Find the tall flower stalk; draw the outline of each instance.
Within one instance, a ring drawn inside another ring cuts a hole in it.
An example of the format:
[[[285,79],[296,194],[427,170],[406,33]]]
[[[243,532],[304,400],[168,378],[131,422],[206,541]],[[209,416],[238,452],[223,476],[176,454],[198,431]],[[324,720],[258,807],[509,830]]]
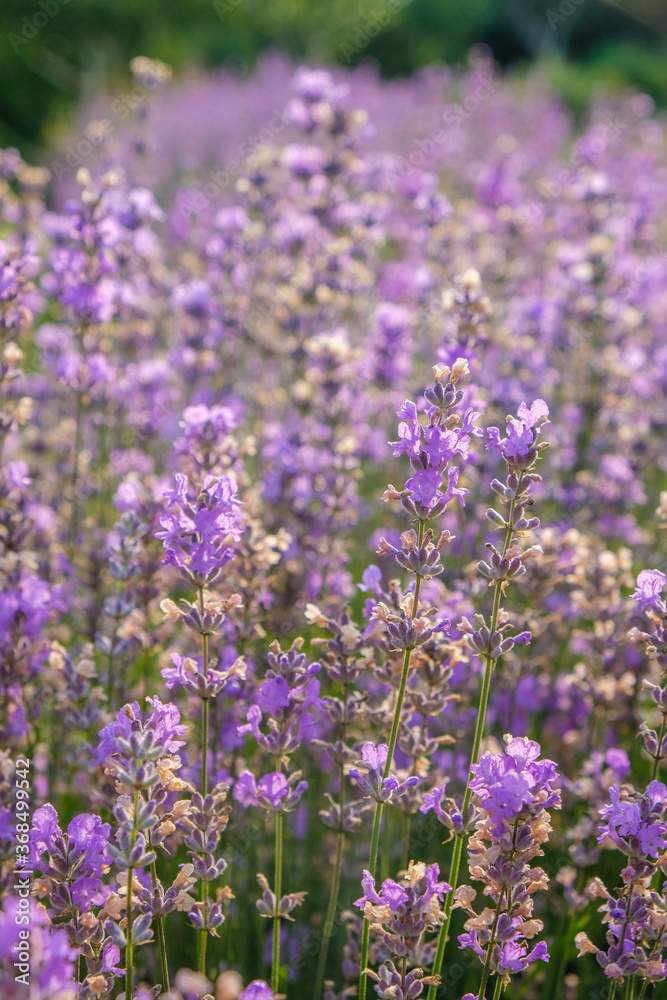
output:
[[[283,812],[277,811],[275,815],[275,872],[274,881],[276,901],[281,898],[282,888],[283,842]],[[273,916],[272,941],[272,955],[271,988],[277,992],[280,984],[280,914],[277,909]]]
[[[382,963],[377,972],[367,969],[367,974],[376,984],[376,993],[383,1000],[416,1000],[424,986],[439,983],[437,977],[425,977],[419,965],[425,932],[433,930],[442,920],[441,900],[450,887],[445,881],[438,881],[439,869],[437,864],[427,866],[423,863],[411,863],[399,883],[387,878],[378,893],[374,880],[366,870],[362,879],[363,895],[353,904],[363,909],[366,922],[373,921],[374,928],[381,936],[383,947],[391,954],[391,959]]]
[[[496,754],[486,753],[472,769],[475,778],[469,783],[480,804],[474,833],[469,842],[469,866],[473,879],[485,883],[484,894],[496,903],[495,911],[486,905],[479,916],[473,908],[476,892],[471,886],[463,885],[456,890],[456,902],[469,915],[464,934],[459,936],[459,947],[472,949],[484,964],[477,1000],[484,1000],[490,974],[496,974],[495,995],[509,982],[511,975],[522,971],[538,960],[549,961],[546,942],[538,942],[529,953],[526,942],[542,930],[542,921],[533,918],[533,892],[547,887],[548,879],[544,870],[530,867],[531,860],[542,854],[542,845],[548,838],[551,828],[547,810],[561,807],[560,792],[554,784],[558,777],[554,761],[540,759],[541,748],[536,742],[507,735],[505,753]]]
[[[201,636],[202,660],[200,668],[196,660],[173,655],[174,667],[163,672],[168,687],[182,686],[201,698],[201,808],[207,816],[207,804],[212,806],[225,800],[219,794],[208,800],[209,703],[220,691],[231,674],[240,672],[240,668],[230,671],[214,670],[210,662],[210,637],[222,624],[225,612],[239,602],[235,595],[227,601],[206,601],[205,590],[220,579],[224,566],[235,556],[228,542],[240,540],[240,523],[236,481],[226,476],[215,477],[207,475],[196,498],[192,497],[187,478],[177,473],[174,488],[165,492],[168,507],[160,522],[161,527],[155,536],[162,540],[166,553],[164,563],[176,566],[183,579],[196,589],[197,600],[193,602],[182,600],[180,609],[171,601],[163,602],[162,607],[168,617],[181,617],[190,628]],[[215,929],[209,924],[208,882],[220,873],[215,865],[211,868],[204,865],[200,873],[200,933],[198,953],[198,971],[204,976],[206,968],[207,934]],[[206,844],[192,844],[195,853]],[[220,827],[211,820],[217,837]]]
[[[311,709],[319,705],[320,684],[316,676],[320,669],[320,663],[309,664],[302,650],[303,639],[295,639],[289,650],[283,651],[277,641],[271,644],[265,678],[259,686],[256,703],[249,707],[246,724],[238,727],[238,735],[252,734],[263,752],[274,757],[276,770],[256,781],[251,771],[241,772],[234,789],[234,796],[244,805],[254,805],[273,813],[275,822],[274,887],[272,891],[264,874],[257,874],[263,893],[256,905],[262,917],[273,920],[271,988],[277,990],[280,980],[280,929],[282,918],[291,919],[289,912],[303,901],[305,894],[300,892],[282,895],[283,831],[283,813],[293,810],[307,786],[299,771],[283,773],[282,766],[303,742],[312,739],[314,724]],[[266,731],[259,728],[265,721]]]
[[[487,449],[495,447],[500,450],[508,468],[506,483],[494,480],[490,486],[508,507],[507,517],[490,507],[486,518],[505,531],[502,550],[487,542],[491,555],[489,561],[480,561],[477,566],[479,574],[488,580],[494,591],[490,621],[488,625],[482,615],[476,615],[474,626],[465,617],[458,627],[467,634],[471,648],[483,657],[485,663],[470,761],[470,766],[461,809],[453,823],[449,814],[447,824],[455,834],[449,877],[452,888],[444,903],[445,918],[441,928],[433,966],[434,975],[440,973],[447,941],[464,845],[469,826],[473,791],[470,781],[473,766],[477,764],[484,732],[492,675],[500,657],[511,650],[515,642],[529,642],[530,633],[507,635],[510,628],[500,602],[508,583],[525,572],[524,561],[540,553],[539,547],[522,548],[519,538],[524,533],[537,527],[540,519],[526,516],[526,508],[535,502],[530,492],[532,484],[540,482],[541,477],[533,471],[540,451],[548,445],[537,441],[541,427],[548,422],[548,407],[544,401],[537,399],[529,410],[523,402],[519,408],[516,418],[507,417],[507,437],[501,438],[498,428],[489,427]],[[429,989],[428,1000],[435,1000],[436,990],[433,985]]]
[[[650,781],[644,793],[634,789],[630,784],[614,785],[609,789],[609,802],[598,811],[603,822],[598,825],[598,842],[612,845],[625,855],[627,862],[621,872],[622,886],[611,893],[600,879],[593,879],[587,894],[603,900],[600,910],[607,928],[607,950],[597,947],[583,931],[575,939],[580,954],[593,953],[610,981],[608,1000],[615,1000],[619,986],[625,985],[625,997],[633,997],[638,977],[641,984],[639,997],[644,997],[648,988],[667,979],[665,916],[667,905],[663,882],[662,891],[655,891],[652,884],[664,858],[663,852],[667,846],[667,786],[656,779],[661,761],[667,756],[666,723],[667,715],[667,605],[663,596],[667,583],[667,577],[658,569],[639,572],[633,597],[644,615],[645,630],[630,629],[630,638],[645,645],[648,656],[660,669],[660,685],[645,677],[643,684],[661,715],[660,732],[642,721],[638,731],[647,754],[653,761]]]
[[[667,846],[667,787],[661,782],[652,779],[644,794],[629,787],[614,785],[610,790],[610,804],[601,810],[602,822],[598,826],[599,842],[611,842],[626,856],[627,862],[621,873],[622,886],[613,892],[608,890],[600,878],[594,879],[588,889],[588,895],[603,900],[600,910],[607,928],[607,949],[598,948],[582,930],[575,939],[580,954],[593,953],[610,981],[608,998],[614,1000],[619,985],[626,984],[626,995],[632,995],[638,976],[642,982],[642,990],[667,979],[667,965],[664,959],[665,938],[664,919],[667,902],[664,894],[652,890],[651,884],[659,866],[662,853]]]
[[[75,977],[81,996],[89,996],[93,980],[100,1000],[111,993],[115,974],[120,973],[111,959],[112,944],[104,929],[104,921],[96,911],[104,900],[102,877],[110,865],[109,844],[110,824],[103,824],[98,816],[83,813],[73,819],[65,831],[60,828],[56,809],[49,803],[35,810],[30,838],[33,853],[31,863],[40,876],[40,890],[47,898],[48,904],[61,927],[67,932],[70,944],[76,952]],[[83,961],[84,956],[87,964],[87,975]]]
[[[174,737],[182,735],[186,727],[180,724],[180,715],[173,705],[163,705],[157,697],[151,700],[152,714],[143,721],[136,703],[125,705],[115,720],[103,729],[100,735],[99,758],[114,777],[120,792],[114,813],[118,828],[116,843],[109,845],[108,852],[120,873],[119,883],[125,882],[125,930],[108,921],[107,928],[117,946],[125,948],[126,960],[125,986],[126,1000],[132,1000],[134,947],[152,940],[151,924],[155,916],[162,915],[135,895],[134,872],[154,864],[157,854],[152,850],[153,832],[158,823],[157,808],[169,791],[182,787],[172,772],[180,766],[180,759],[172,756],[185,744]],[[138,905],[141,911],[135,920],[134,909]]]
[[[208,757],[209,735],[209,698],[204,694],[201,698],[201,754],[202,758],[201,775],[201,790],[202,798],[205,799],[208,791]],[[200,934],[198,961],[198,970],[201,975],[205,975],[206,963],[206,951],[208,931],[205,925]],[[202,642],[203,674],[207,675],[209,668],[209,633],[202,628],[201,634]],[[206,920],[208,908],[208,883],[202,879],[200,886],[200,899],[203,905],[204,922],[206,926]],[[200,614],[203,621],[205,615],[203,586],[198,588],[198,597]]]
[[[404,533],[400,550],[381,539],[379,552],[393,553],[399,565],[415,575],[413,594],[406,595],[399,608],[392,610],[382,602],[373,610],[373,617],[386,624],[391,649],[403,651],[403,662],[382,778],[384,783],[390,779],[413,650],[428,640],[434,633],[447,628],[449,623],[431,621],[434,608],[420,616],[420,593],[422,580],[438,575],[443,570],[439,554],[453,536],[444,531],[436,541],[434,532],[426,527],[430,520],[442,514],[453,497],[457,495],[462,502],[468,491],[457,487],[460,471],[458,466],[449,464],[457,455],[466,460],[476,415],[470,408],[462,414],[451,411],[463,400],[463,392],[455,387],[458,380],[469,371],[467,362],[461,358],[450,368],[434,367],[435,384],[424,392],[428,422],[421,425],[415,403],[406,400],[399,410],[399,440],[393,443],[396,457],[407,452],[413,472],[400,492],[390,485],[384,495],[385,501],[400,499],[403,508],[417,525],[417,531],[411,530]],[[375,878],[385,798],[377,794],[371,836],[368,871]],[[364,1000],[366,993],[366,967],[368,958],[370,923],[364,918],[361,942],[359,1000]]]
[[[321,708],[329,715],[336,738],[330,741],[314,740],[314,744],[322,748],[337,770],[339,787],[338,802],[327,791],[328,807],[318,813],[325,825],[335,832],[336,842],[327,909],[321,936],[313,1000],[320,1000],[325,974],[328,951],[333,933],[340,891],[341,869],[347,835],[359,828],[368,800],[350,799],[346,792],[346,765],[356,759],[357,753],[347,745],[347,736],[350,725],[362,718],[365,710],[363,693],[354,688],[367,665],[368,652],[365,637],[346,611],[335,618],[326,616],[316,605],[307,605],[306,618],[314,624],[324,627],[332,634],[331,638],[314,639],[312,643],[322,647],[321,662],[331,682],[342,687],[340,697],[331,696],[320,699]]]

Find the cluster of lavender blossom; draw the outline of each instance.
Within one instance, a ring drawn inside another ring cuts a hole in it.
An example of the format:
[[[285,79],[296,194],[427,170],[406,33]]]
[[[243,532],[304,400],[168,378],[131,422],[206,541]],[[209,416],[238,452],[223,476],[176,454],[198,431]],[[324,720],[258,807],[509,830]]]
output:
[[[542,83],[503,80],[478,50],[463,74],[433,68],[411,81],[380,83],[367,68],[333,74],[271,57],[245,83],[229,76],[163,87],[75,173],[31,166],[12,148],[0,152],[0,990],[3,1000],[269,1000],[273,998],[431,1000],[574,1000],[659,997],[667,979],[667,636],[665,390],[665,124],[644,94],[598,100],[576,128]],[[135,76],[168,79],[167,67],[137,58]]]

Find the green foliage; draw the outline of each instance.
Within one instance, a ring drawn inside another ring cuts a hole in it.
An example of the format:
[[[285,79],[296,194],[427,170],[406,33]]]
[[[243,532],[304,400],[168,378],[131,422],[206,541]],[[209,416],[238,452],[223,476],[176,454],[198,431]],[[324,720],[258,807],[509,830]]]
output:
[[[81,99],[98,90],[115,91],[128,85],[127,62],[138,53],[165,60],[179,73],[194,65],[216,66],[227,60],[248,72],[259,54],[269,46],[279,47],[296,59],[316,59],[351,65],[369,58],[375,60],[386,75],[404,74],[433,61],[460,62],[475,41],[487,42],[503,64],[544,56],[551,60],[554,81],[575,108],[583,105],[598,82],[614,87],[630,83],[649,92],[659,103],[667,103],[667,69],[663,44],[651,44],[651,31],[600,0],[585,0],[564,16],[562,0],[330,0],[325,4],[313,4],[311,0],[146,0],[4,0],[0,6],[0,145],[16,144],[33,159]]]
[[[588,63],[569,62],[557,58],[545,61],[544,68],[551,84],[573,111],[581,115],[589,105],[593,93],[614,92],[629,86],[648,94],[662,107],[667,106],[667,46],[663,45],[652,52],[632,43],[614,43],[602,47]]]

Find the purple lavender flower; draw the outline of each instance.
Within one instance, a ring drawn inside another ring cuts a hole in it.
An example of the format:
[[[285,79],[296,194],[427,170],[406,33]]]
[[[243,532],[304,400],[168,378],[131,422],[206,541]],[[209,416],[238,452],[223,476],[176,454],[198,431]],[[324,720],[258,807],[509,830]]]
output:
[[[357,767],[350,768],[349,775],[354,778],[363,794],[373,798],[378,802],[390,802],[398,798],[405,790],[419,783],[418,776],[410,776],[402,782],[393,774],[383,777],[388,753],[388,746],[384,744],[377,745],[367,741],[362,748],[362,760],[358,763],[365,765],[367,770],[365,775],[360,772]]]
[[[243,771],[235,783],[233,793],[235,799],[243,806],[258,805],[264,808],[284,812],[293,810],[309,784],[305,781],[300,781],[300,771],[288,776],[281,772],[274,772],[264,776],[257,781],[252,773],[248,771]]]
[[[665,606],[660,596],[667,583],[667,577],[660,570],[642,570],[637,577],[636,588],[632,598],[640,604],[642,611],[649,607],[664,612]]]
[[[422,798],[421,813],[426,814],[433,811],[440,822],[455,834],[463,834],[474,816],[474,807],[470,807],[464,820],[460,807],[453,798],[447,797],[445,793],[448,781],[444,780],[441,785],[435,787],[429,792],[424,792]]]
[[[621,851],[632,857],[658,858],[667,846],[667,841],[663,835],[667,830],[667,786],[655,779],[648,786],[644,795],[621,799],[621,790],[617,784],[608,791],[612,802],[600,811],[604,821],[599,827],[598,841],[602,843],[608,836]]]
[[[474,777],[470,784],[471,789],[480,796],[482,807],[488,811],[493,821],[500,824],[522,813],[524,809],[548,809],[558,805],[560,801],[560,792],[552,786],[557,777],[556,766],[552,760],[538,760],[541,752],[539,744],[524,737],[511,739],[507,744],[504,754],[492,754],[488,752],[482,755],[478,763],[470,767]]]
[[[110,825],[102,822],[98,816],[87,814],[80,814],[72,819],[65,836],[59,827],[56,809],[48,802],[33,813],[33,828],[30,836],[36,855],[35,864],[47,873],[52,862],[48,862],[46,867],[42,867],[41,857],[46,852],[50,857],[57,854],[59,861],[59,869],[62,876],[64,865],[79,878],[100,877],[110,862],[108,848]]]
[[[470,916],[465,925],[465,933],[459,936],[459,947],[472,949],[479,957],[484,967],[481,993],[485,988],[489,972],[494,973],[507,983],[512,974],[522,971],[532,962],[549,960],[546,944],[540,941],[530,952],[524,941],[543,926],[533,919],[533,894],[537,888],[546,888],[548,881],[545,871],[530,866],[530,860],[542,853],[541,846],[547,839],[551,828],[547,809],[561,807],[560,793],[555,783],[558,779],[554,762],[540,759],[541,748],[535,741],[507,736],[504,754],[485,753],[471,769],[474,777],[469,786],[480,798],[480,813],[468,844],[469,864],[473,879],[485,883],[484,894],[492,899],[496,908],[485,907],[479,916],[472,905],[477,894],[471,886],[460,886],[455,893],[457,904]]]
[[[447,882],[439,880],[439,868],[437,864],[428,865],[411,862],[406,873],[399,882],[389,879],[384,880],[378,893],[375,880],[368,871],[364,871],[362,879],[363,895],[353,904],[363,910],[365,918],[371,921],[380,934],[383,948],[390,953],[391,961],[383,961],[377,973],[369,969],[365,973],[378,984],[376,988],[380,997],[418,997],[424,985],[439,983],[439,976],[425,978],[417,960],[425,933],[435,930],[441,923],[444,915],[439,905],[451,888]],[[401,959],[403,974],[399,976],[394,963]],[[405,993],[396,990],[409,984],[409,990]],[[406,980],[405,973],[407,968],[413,970]]]
[[[204,670],[203,658],[184,657],[172,652],[171,657],[173,668],[166,667],[161,670],[168,691],[181,686],[187,691],[200,697],[212,699],[216,697],[229,685],[236,679],[244,680],[246,674],[246,664],[242,657],[237,658],[228,669],[219,670],[219,665],[209,662],[208,669]]]
[[[133,733],[147,740],[149,748],[147,752],[153,758],[175,753],[184,745],[184,741],[176,739],[187,731],[187,726],[180,723],[180,713],[177,707],[170,703],[162,704],[158,696],[146,698],[153,711],[143,722],[137,701],[119,711],[115,720],[102,729],[99,735],[98,762],[103,763],[117,756],[126,755]]]
[[[257,693],[257,703],[250,706],[247,713],[247,724],[237,727],[237,734],[241,737],[251,732],[262,749],[274,756],[291,753],[303,742],[308,742],[312,739],[316,726],[313,710],[320,706],[320,682],[315,676],[321,668],[317,661],[308,665],[305,655],[299,651],[304,641],[298,638],[287,652],[283,652],[277,641],[272,644],[268,659],[269,665],[266,677],[259,686]],[[259,728],[266,721],[266,732]]]
[[[226,476],[216,478],[207,476],[196,499],[192,498],[185,475],[176,474],[174,488],[164,491],[168,509],[160,519],[161,529],[155,533],[156,538],[162,540],[166,553],[163,563],[176,566],[187,581],[198,587],[208,586],[218,579],[222,569],[235,555],[228,542],[240,540],[241,524],[236,481]]]
[[[72,989],[76,952],[70,943],[65,929],[51,927],[49,917],[33,900],[29,900],[27,909],[19,909],[19,899],[7,895],[0,911],[0,991],[4,1000],[23,1000],[28,994],[31,1000],[48,1000],[59,995],[65,996]],[[27,913],[30,932],[30,947],[25,947],[25,936],[20,933],[27,928],[22,919],[22,913]]]
[[[376,889],[375,878],[365,869],[362,876],[363,895],[352,904],[363,909],[369,903],[374,906],[387,906],[392,913],[396,913],[401,905],[408,900],[408,893],[391,879],[386,879],[383,883],[379,895]]]
[[[424,392],[429,422],[425,427],[421,425],[416,404],[409,400],[405,401],[396,413],[401,419],[398,429],[399,439],[392,443],[395,457],[407,453],[414,474],[406,480],[404,491],[397,491],[391,484],[384,495],[384,500],[401,499],[404,508],[415,518],[425,520],[443,513],[452,498],[456,495],[464,506],[464,498],[469,491],[457,486],[460,474],[459,466],[447,467],[449,462],[459,456],[463,462],[468,460],[471,435],[478,432],[473,422],[479,414],[469,409],[462,415],[451,412],[463,399],[463,392],[455,387],[458,379],[469,372],[465,359],[458,359],[452,368],[435,368],[436,383]],[[442,380],[449,377],[445,385]]]
[[[499,430],[496,426],[487,428],[488,441],[486,447],[487,451],[494,447],[498,448],[510,465],[520,469],[528,468],[533,463],[537,447],[537,439],[542,426],[551,423],[548,419],[549,411],[548,407],[544,400],[536,399],[529,410],[525,403],[521,403],[517,412],[517,418],[508,418],[506,432],[507,436],[501,439]]]
[[[408,909],[414,905],[413,901],[418,898],[421,905],[428,903],[435,897],[441,900],[451,888],[445,881],[438,881],[440,867],[436,864],[427,866],[416,864],[410,876],[403,881],[407,883],[407,888],[390,879],[386,879],[382,884],[380,894],[376,891],[374,878],[365,869],[362,878],[363,896],[352,904],[363,909],[368,901],[374,906],[387,905],[392,913],[398,913],[401,908]],[[417,896],[414,891],[415,886],[420,886],[420,890]],[[420,885],[423,878],[424,886]]]
[[[270,1000],[275,994],[269,985],[263,980],[252,980],[239,995],[239,1000]]]

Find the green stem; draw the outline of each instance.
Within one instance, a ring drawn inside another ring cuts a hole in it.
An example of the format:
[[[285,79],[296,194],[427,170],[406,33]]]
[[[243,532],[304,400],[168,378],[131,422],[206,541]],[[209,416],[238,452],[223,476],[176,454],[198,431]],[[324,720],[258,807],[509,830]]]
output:
[[[645,979],[643,982],[638,998],[638,1000],[644,1000],[648,989],[649,981]]]
[[[398,695],[395,708],[383,777],[387,778],[390,773],[397,741],[402,709],[409,673],[411,655],[412,649],[405,650]],[[367,980],[364,971],[367,965],[370,927],[369,921],[364,918],[362,936],[360,962],[360,973],[358,993],[358,1000],[365,1000]],[[369,863],[369,873],[374,877],[375,873],[383,808],[383,803],[377,800],[374,816]],[[417,575],[415,583],[411,617],[415,618],[418,614],[421,577]],[[419,521],[418,544],[421,548],[426,525],[425,521]]]
[[[322,941],[318,962],[314,1000],[319,1000],[324,980],[328,950],[333,931],[340,888],[340,875],[345,836],[343,831],[339,831],[337,835],[336,853],[332,878],[329,902],[323,930]]]
[[[409,853],[411,822],[411,813],[405,813],[402,818],[402,840],[401,863],[399,870],[403,871],[407,870],[409,862]]]
[[[132,1000],[133,956],[132,927],[133,923],[132,894],[133,870],[130,866],[127,873],[126,918],[126,1000]],[[131,844],[131,849],[134,848],[137,830],[138,812],[139,789],[135,789],[134,804],[134,820]]]
[[[623,947],[630,921],[630,906],[634,893],[634,887],[636,882],[631,882],[627,899],[627,905],[626,918],[623,925],[618,947],[619,951],[619,954],[623,954]],[[608,1000],[612,1000],[615,997],[617,984],[616,980],[611,980]]]
[[[401,866],[400,870],[407,870],[410,859],[410,840],[412,813],[406,813],[403,815],[402,828],[402,839]],[[423,745],[424,738],[426,730],[426,717],[423,717],[420,729],[420,746]],[[412,772],[413,777],[417,775],[418,754],[418,750],[413,763]],[[433,687],[429,684],[429,693]]]
[[[119,619],[114,616],[110,650],[107,659],[107,705],[112,712],[113,710],[114,678],[113,672],[114,666],[114,656],[113,652],[116,642]]]
[[[83,403],[82,394],[78,391],[77,396],[76,420],[74,450],[72,471],[70,487],[72,495],[70,519],[68,535],[68,550],[71,558],[73,551],[78,511],[77,496],[79,454],[81,450],[82,436],[83,410]]]
[[[377,863],[377,859],[383,808],[383,802],[377,802],[373,822],[369,861],[369,871],[374,874]],[[366,992],[366,977],[364,973],[367,964],[370,929],[370,921],[364,918],[362,933],[359,989],[358,994],[360,1000],[364,1000]]]
[[[455,892],[458,882],[458,877],[464,842],[464,835],[460,834],[455,837],[448,879],[452,887],[445,900],[444,908],[445,918],[439,937],[433,965],[433,974],[438,974],[441,968],[448,936],[448,932]],[[431,985],[426,1000],[436,1000],[437,986]]]
[[[570,911],[564,923],[561,919],[561,932],[558,936],[558,939],[561,943],[561,949],[555,974],[550,993],[551,1000],[560,1000],[561,994],[561,987],[567,966],[574,917],[574,913]]]
[[[209,698],[202,698],[202,796],[205,798],[208,792],[208,754],[209,732]],[[208,637],[204,636],[205,643],[208,644]],[[205,659],[209,659],[206,655]]]
[[[379,855],[380,861],[380,879],[383,881],[390,876],[390,863],[391,847],[390,832],[391,834],[390,814],[385,814],[381,832],[381,839]]]
[[[200,900],[203,904],[204,912],[204,928],[200,931],[198,969],[200,975],[205,975],[206,957],[208,931],[207,927],[208,909],[208,883],[203,880],[200,884]],[[202,797],[206,797],[208,789],[207,754],[209,735],[209,700],[205,698],[202,701]],[[203,636],[205,650],[204,655],[205,671],[208,658],[208,636]]]
[[[433,975],[439,974],[441,968],[449,932],[454,896],[458,883],[458,878],[465,837],[464,834],[458,834],[455,840],[450,867],[449,878],[451,889],[446,898],[444,906],[445,917],[440,931],[436,953],[433,966]],[[491,658],[487,657],[484,677],[483,681],[470,765],[477,763],[485,722],[493,663]],[[472,796],[469,771],[469,776],[464,795],[462,815],[466,817]],[[437,986],[431,985],[426,1000],[435,1000],[437,990]]]
[[[449,882],[452,887],[446,898],[444,906],[445,917],[440,930],[432,971],[432,975],[439,975],[449,934],[454,895],[458,885],[458,878],[465,837],[463,833],[456,836],[450,865]],[[467,782],[464,793],[462,814],[465,820],[472,798],[472,791],[470,787],[471,767],[478,762],[480,748],[484,732],[491,679],[495,661],[487,655],[481,692]],[[498,581],[495,586],[490,628],[491,634],[496,630],[502,593],[502,581]],[[506,556],[514,532],[511,526],[513,513],[516,505],[516,498],[510,503],[502,555]],[[432,984],[428,989],[427,1000],[436,1000],[437,986]],[[520,494],[523,477],[521,472],[516,493]]]
[[[141,684],[142,698],[145,699],[148,691],[148,677],[149,657],[148,650],[144,649],[141,656]]]
[[[667,726],[667,715],[663,715],[662,722],[656,755],[654,761],[652,772],[651,781],[656,779],[658,772],[663,740]]]
[[[202,699],[201,731],[202,766],[201,777],[202,798],[206,798],[208,791],[208,755],[209,733],[209,701],[206,697]],[[200,932],[198,954],[198,972],[205,977],[208,930],[207,926],[208,912],[208,883],[203,880],[200,884],[200,901],[203,905],[204,917],[204,927]],[[204,675],[208,673],[209,655],[209,634],[202,632],[203,665]],[[198,596],[200,612],[203,620],[204,614],[204,606],[203,587],[198,587]]]
[[[497,977],[494,992],[493,1000],[500,1000],[502,992],[503,983],[501,977]]]
[[[395,708],[384,773],[384,778],[388,777],[390,773],[397,741],[404,698],[407,685],[412,649],[406,649],[405,653],[397,701]],[[418,614],[419,599],[421,583],[421,577],[417,577],[415,585],[412,613],[412,618]],[[421,545],[424,529],[424,522],[420,522],[419,546]]]
[[[313,1000],[319,1000],[322,992],[328,951],[333,931],[340,889],[340,882],[342,859],[345,841],[345,832],[342,826],[337,831],[337,838],[336,851],[328,906],[323,931],[320,952],[318,962]],[[344,769],[341,764],[340,771],[340,815],[342,824],[344,819],[345,801],[345,778]],[[347,690],[344,695],[347,702]]]
[[[165,919],[163,915],[156,918],[157,928],[157,939],[160,962],[162,983],[161,986],[161,992],[170,992],[170,987],[165,935],[164,924]],[[154,860],[151,865],[151,877],[154,890],[158,884],[156,864]]]
[[[279,990],[280,970],[280,917],[278,913],[282,892],[283,821],[283,813],[278,810],[275,814],[275,882],[274,887],[276,904],[276,912],[273,919],[273,947],[272,960],[271,987],[276,994]]]
[[[635,975],[628,977],[626,989],[626,1000],[633,1000],[634,996]]]
[[[104,479],[104,487],[100,491],[100,522],[105,523],[105,517],[112,508],[112,478],[108,471],[110,450],[109,446],[110,430],[113,419],[110,403],[106,413],[102,411],[102,419],[99,436],[99,455],[97,465],[98,474]]]
[[[505,892],[504,886],[500,893],[493,922],[491,929],[490,939],[487,948],[487,952],[478,995],[478,1000],[485,1000],[486,987],[490,973],[490,968],[498,922],[501,912],[503,899]]]

